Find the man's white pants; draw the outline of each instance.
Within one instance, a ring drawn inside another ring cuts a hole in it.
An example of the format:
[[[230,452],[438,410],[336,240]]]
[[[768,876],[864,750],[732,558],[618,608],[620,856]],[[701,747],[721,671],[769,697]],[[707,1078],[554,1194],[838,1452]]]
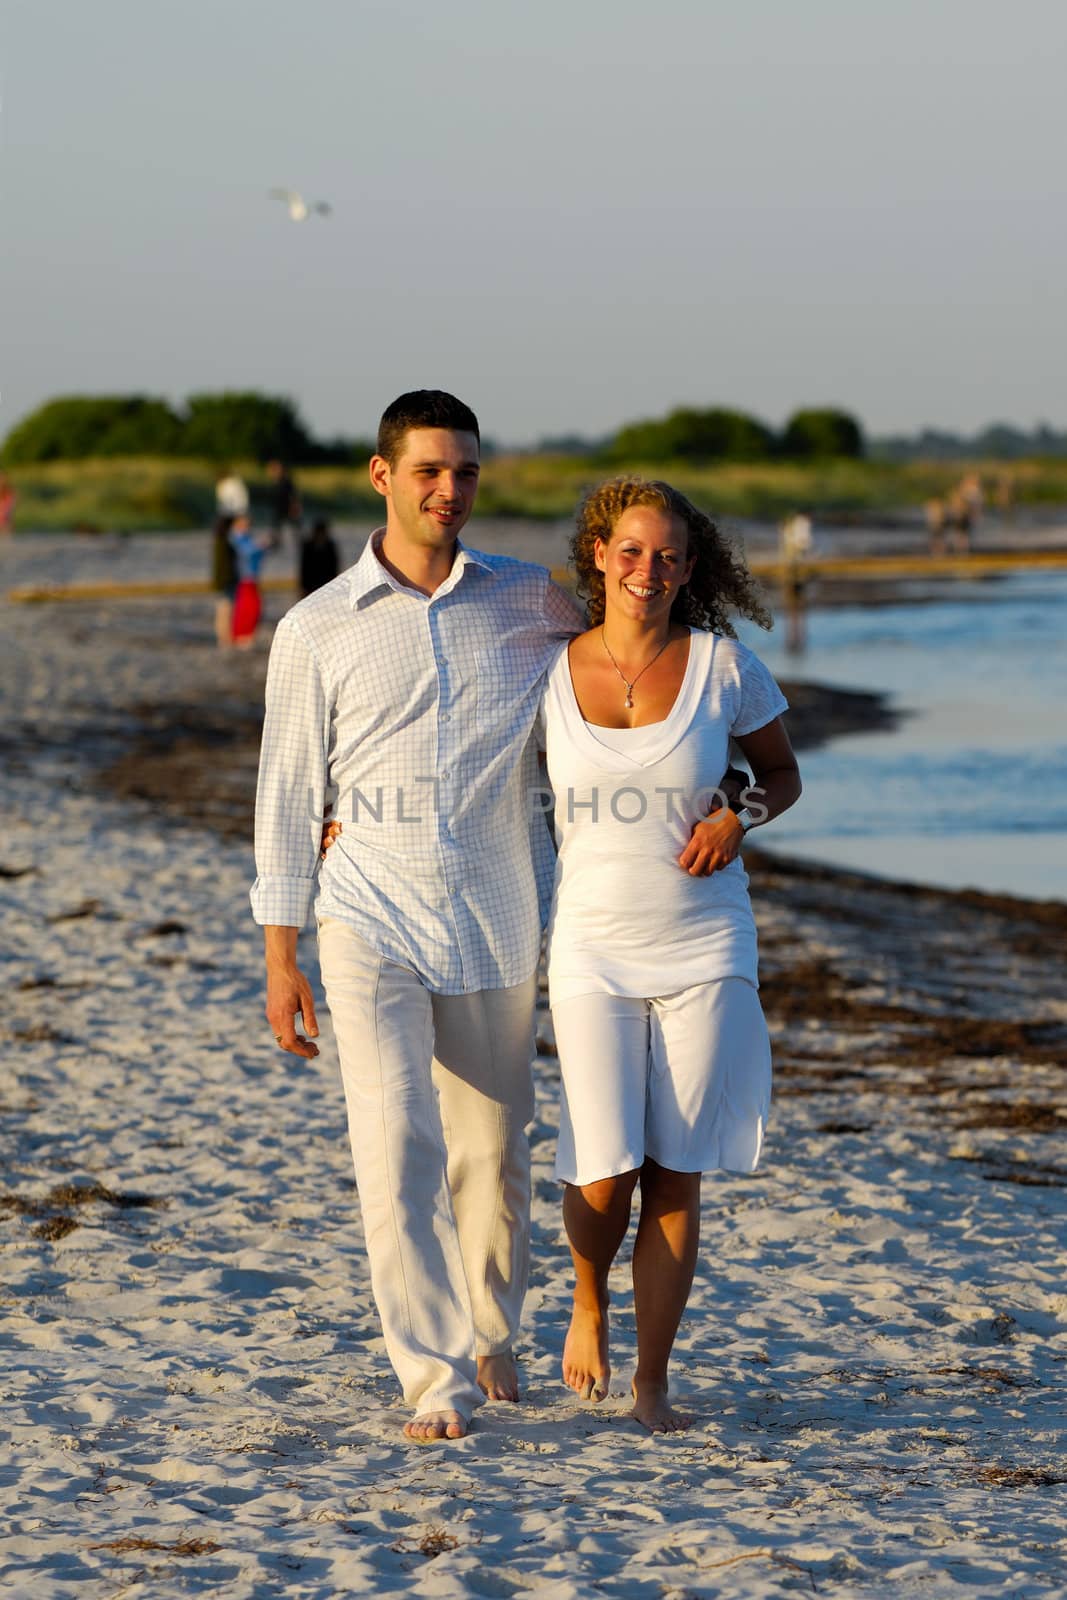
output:
[[[454,1408],[467,1418],[484,1397],[476,1385],[476,1357],[508,1350],[517,1331],[528,1273],[530,1184],[526,1126],[533,1116],[532,1062],[536,976],[515,987],[460,995],[432,994],[412,970],[385,959],[340,919],[323,919],[318,927],[321,972],[337,1041],[373,1289],[388,1353],[407,1400],[418,1413]]]

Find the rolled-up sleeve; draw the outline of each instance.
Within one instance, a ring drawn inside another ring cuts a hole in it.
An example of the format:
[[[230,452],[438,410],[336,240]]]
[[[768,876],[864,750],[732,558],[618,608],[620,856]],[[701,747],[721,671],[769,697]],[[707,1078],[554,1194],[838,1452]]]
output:
[[[272,644],[266,686],[266,707],[256,800],[255,847],[257,876],[250,893],[253,916],[259,925],[303,927],[315,896],[323,812],[326,796],[331,713],[322,671],[298,626],[286,617],[279,624]]]

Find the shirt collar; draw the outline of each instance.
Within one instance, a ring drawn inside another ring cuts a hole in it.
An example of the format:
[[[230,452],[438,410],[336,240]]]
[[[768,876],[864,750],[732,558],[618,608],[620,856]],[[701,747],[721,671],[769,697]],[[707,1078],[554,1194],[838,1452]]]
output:
[[[476,567],[493,576],[495,570],[483,555],[458,543],[454,562],[448,577],[431,598],[423,595],[400,582],[383,564],[376,553],[386,530],[383,526],[372,532],[359,559],[351,571],[349,591],[351,603],[354,609],[378,594],[388,590],[428,601],[452,590],[458,583],[467,567]]]

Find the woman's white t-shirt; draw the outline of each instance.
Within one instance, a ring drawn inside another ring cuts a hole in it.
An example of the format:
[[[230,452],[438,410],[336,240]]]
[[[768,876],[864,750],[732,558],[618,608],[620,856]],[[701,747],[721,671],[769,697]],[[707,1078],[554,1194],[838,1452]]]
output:
[[[666,720],[638,729],[608,729],[589,724],[582,717],[573,688],[567,648],[563,646],[548,674],[542,707],[548,771],[555,798],[555,831],[559,851],[548,934],[548,971],[551,1003],[593,991],[650,998],[733,975],[757,983],[756,932],[747,890],[748,878],[740,859],[708,877],[692,877],[677,865],[695,822],[708,815],[711,797],[729,763],[729,739],[761,729],[788,707],[771,674],[745,645],[723,636],[692,629],[687,667],[675,702]]]

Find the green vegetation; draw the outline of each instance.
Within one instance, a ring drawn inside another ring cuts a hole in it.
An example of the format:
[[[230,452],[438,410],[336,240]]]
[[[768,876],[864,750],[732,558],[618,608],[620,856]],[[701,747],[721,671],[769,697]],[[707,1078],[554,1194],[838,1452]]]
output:
[[[802,506],[817,514],[876,516],[913,508],[952,489],[966,470],[979,470],[991,491],[1006,470],[1002,463],[946,461],[898,463],[853,460],[696,464],[632,459],[624,467],[669,479],[699,504],[724,515],[771,519]],[[8,473],[19,495],[16,522],[18,529],[114,531],[206,527],[214,514],[215,462],[136,457],[52,462],[11,469]],[[525,454],[493,456],[485,463],[478,511],[483,515],[568,518],[584,491],[624,465],[589,456]],[[378,516],[383,504],[368,483],[365,460],[359,467],[323,466],[300,468],[296,478],[307,513],[339,519]],[[1012,462],[1014,497],[1020,503],[1067,504],[1067,458]],[[234,461],[252,490],[254,508],[268,506],[268,478],[260,465]]]
[[[139,529],[175,529],[207,526],[213,517],[215,471],[209,463],[137,457],[130,458],[48,462],[41,465],[11,468],[7,474],[17,492],[16,527],[21,530],[104,531],[131,531]]]
[[[743,413],[719,407],[705,409],[677,408],[664,419],[636,422],[623,427],[606,446],[603,455],[612,462],[729,460],[734,461],[767,460],[774,454],[775,440],[772,431],[757,419]]]
[[[780,459],[858,459],[865,453],[861,426],[848,413],[830,407],[796,411],[779,436],[766,424],[746,413],[722,407],[702,408],[680,407],[664,418],[643,420],[623,427],[603,448],[604,459],[614,462],[742,462]]]
[[[7,436],[1,456],[6,467],[56,460],[147,454],[175,454],[181,435],[181,421],[166,402],[141,396],[119,397],[65,397],[50,401],[21,421]]]
[[[366,446],[355,440],[316,441],[290,399],[248,391],[190,395],[183,409],[175,409],[165,400],[143,396],[62,397],[48,402],[22,421],[6,436],[0,456],[4,467],[37,465],[51,461],[143,456],[205,459],[219,463],[279,459],[290,465],[359,465],[367,453]],[[798,411],[779,436],[756,417],[724,407],[682,407],[663,418],[633,422],[588,452],[607,464],[687,462],[691,463],[767,461],[773,459],[855,459],[864,454],[860,425],[846,412],[827,408]]]
[[[217,463],[208,460],[132,457],[49,462],[36,466],[11,468],[7,474],[18,494],[16,526],[23,530],[119,531],[188,529],[208,527],[214,518]],[[322,467],[300,471],[299,484],[308,512],[338,517],[376,513],[381,504],[363,469]],[[253,500],[253,512],[270,504],[272,487],[263,467],[237,459],[232,463],[248,484]]]
[[[248,391],[191,395],[182,409],[146,396],[70,397],[50,401],[16,426],[4,442],[0,460],[18,492],[17,525],[23,529],[114,531],[205,527],[214,515],[214,485],[223,464],[240,472],[252,491],[254,511],[269,504],[265,462],[277,458],[296,468],[306,513],[339,519],[378,516],[382,504],[366,478],[371,444],[349,439],[314,440],[291,399]],[[940,450],[918,459],[875,451],[866,458],[862,431],[853,416],[832,407],[798,410],[778,436],[756,417],[724,407],[683,407],[660,419],[633,422],[603,441],[562,440],[531,453],[497,454],[486,440],[479,510],[483,515],[568,518],[585,490],[612,473],[632,470],[669,479],[699,504],[724,515],[771,519],[802,507],[824,516],[886,516],[949,493],[968,469],[983,472],[989,490],[1004,482],[1004,458],[950,457]],[[1046,429],[1033,437],[1050,445],[1010,464],[1011,496],[1017,502],[1067,503],[1067,457],[1054,454],[1055,435]],[[1025,436],[1013,432],[1009,442],[1017,452]]]
[[[291,399],[248,391],[190,395],[183,409],[175,409],[165,400],[143,396],[62,397],[46,403],[21,421],[6,437],[0,456],[4,468],[31,465],[54,461],[136,457],[204,458],[219,464],[235,461],[280,459],[288,463],[339,462],[352,464],[366,453],[357,441],[316,442]]]
[[[848,413],[832,408],[815,408],[796,412],[786,425],[778,445],[778,453],[787,458],[827,460],[837,458],[858,459],[864,455],[864,444],[862,432],[857,422]]]
[[[1000,462],[913,462],[905,464],[859,460],[827,460],[697,464],[681,460],[670,462],[630,459],[624,469],[666,479],[704,508],[726,516],[772,520],[802,507],[823,515],[869,517],[898,513],[922,506],[925,500],[951,492],[966,471],[978,471],[991,494],[1006,470]],[[483,514],[568,517],[584,491],[622,468],[622,463],[606,466],[600,458],[538,455],[499,456],[484,465],[478,510]],[[1067,504],[1067,458],[1013,463],[1010,471],[1015,503]]]
[[[220,460],[277,458],[287,461],[306,459],[312,443],[294,405],[286,399],[249,393],[223,393],[190,395],[181,434],[181,447],[175,454]]]

